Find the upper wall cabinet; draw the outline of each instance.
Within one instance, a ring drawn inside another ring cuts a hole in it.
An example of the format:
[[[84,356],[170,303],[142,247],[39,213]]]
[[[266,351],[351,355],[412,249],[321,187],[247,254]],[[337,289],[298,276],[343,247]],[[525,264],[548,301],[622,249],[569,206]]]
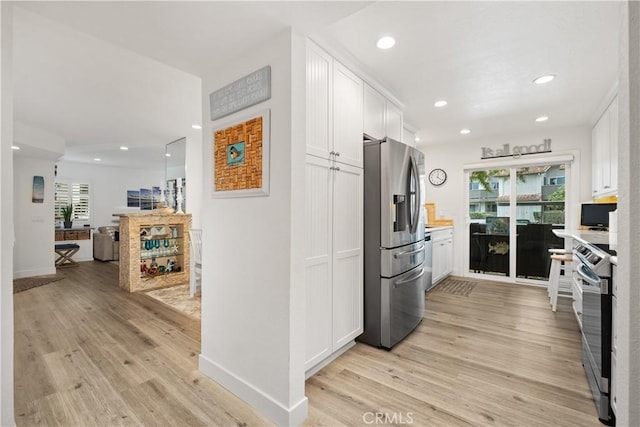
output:
[[[365,84],[364,91],[364,133],[375,138],[381,139],[386,136],[398,141],[402,141],[403,127],[403,115],[401,110],[377,91],[369,85]]]
[[[617,194],[618,176],[618,100],[616,96],[592,129],[592,192],[593,198],[598,198]]]
[[[403,135],[402,142],[403,142],[408,145],[414,147],[416,146],[415,137],[415,132],[407,128],[405,123],[405,127],[403,127]]]
[[[323,50],[309,41],[307,51],[306,77],[307,103],[307,153],[319,157],[328,159],[362,168],[363,100],[363,81]]]

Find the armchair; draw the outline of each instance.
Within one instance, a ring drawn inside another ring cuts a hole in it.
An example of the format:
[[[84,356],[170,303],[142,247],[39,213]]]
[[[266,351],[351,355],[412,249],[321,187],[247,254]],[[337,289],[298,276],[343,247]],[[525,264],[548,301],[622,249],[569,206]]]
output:
[[[119,260],[119,226],[103,226],[98,228],[98,231],[93,233],[93,256],[94,260],[105,261],[112,261]]]

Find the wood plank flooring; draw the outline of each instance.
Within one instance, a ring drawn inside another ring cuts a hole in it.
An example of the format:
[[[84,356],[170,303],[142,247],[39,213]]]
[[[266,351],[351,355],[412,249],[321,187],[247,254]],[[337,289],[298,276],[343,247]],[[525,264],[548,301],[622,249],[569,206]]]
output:
[[[144,295],[126,293],[117,286],[118,268],[111,263],[87,262],[76,268],[58,271],[66,277],[58,282],[14,294],[15,330],[15,379],[14,383],[15,417],[18,426],[103,426],[126,425],[162,426],[260,426],[272,424],[239,399],[197,371],[197,357],[200,351],[200,323]]]
[[[550,312],[545,289],[480,281],[468,294],[453,294],[434,289],[428,293],[425,317],[415,332],[389,352],[359,344],[306,382],[306,393],[309,398],[308,426],[408,425],[421,426],[600,426],[580,360],[580,336],[567,299],[560,299],[557,313]],[[200,350],[200,323],[142,295],[125,293],[117,287],[117,267],[109,263],[87,262],[74,269],[59,270],[66,279],[14,295],[15,317],[15,411],[17,425],[103,426],[122,425],[167,426],[199,425],[216,426],[263,426],[272,424],[197,370],[197,356]]]
[[[308,426],[407,424],[425,426],[600,426],[581,361],[581,341],[578,327],[571,310],[569,299],[560,298],[556,314],[550,311],[546,289],[476,280],[476,284],[470,292],[442,291],[445,287],[436,288],[428,293],[424,319],[414,332],[390,351],[380,350],[360,343],[307,381],[306,393],[310,402]]]

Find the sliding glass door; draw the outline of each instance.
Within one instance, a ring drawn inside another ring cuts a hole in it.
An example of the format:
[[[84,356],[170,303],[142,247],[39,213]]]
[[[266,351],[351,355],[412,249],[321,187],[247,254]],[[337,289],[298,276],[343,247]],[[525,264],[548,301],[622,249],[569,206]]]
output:
[[[508,169],[496,169],[494,170],[478,170],[470,172],[469,189],[469,215],[470,219],[469,230],[469,268],[471,272],[500,276],[510,276],[509,248],[510,220],[510,213],[508,203],[509,192],[508,179],[510,173]],[[507,200],[506,205],[503,200]]]
[[[565,163],[499,169],[483,169],[469,171],[469,196],[468,200],[469,214],[469,273],[516,279],[547,280],[549,270],[549,248],[563,248],[564,242],[552,233],[552,228],[564,228],[565,218]]]

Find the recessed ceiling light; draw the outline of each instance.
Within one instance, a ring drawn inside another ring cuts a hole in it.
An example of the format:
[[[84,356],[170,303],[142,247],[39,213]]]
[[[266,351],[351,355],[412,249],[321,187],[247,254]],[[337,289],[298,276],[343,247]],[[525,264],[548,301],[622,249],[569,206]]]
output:
[[[20,147],[18,146],[13,145],[12,144],[11,149],[16,150],[20,150]]]
[[[97,162],[99,162],[103,160],[100,158],[94,158],[93,160]]]
[[[419,142],[420,140],[420,138],[419,137],[415,137],[414,140],[415,142]]]
[[[171,157],[171,154],[169,153],[165,153],[166,158],[167,157]]]
[[[460,129],[460,134],[466,135],[467,134],[471,133],[471,130],[469,129],[462,129],[461,131]]]
[[[197,124],[193,124],[192,127],[194,129],[202,129],[202,126]]]
[[[396,42],[394,38],[390,36],[385,36],[380,38],[377,42],[377,47],[384,50],[389,49],[394,46]]]
[[[534,83],[539,84],[543,84],[547,83],[551,81],[555,78],[555,75],[551,74],[547,74],[549,75],[544,75],[534,79]]]
[[[446,100],[439,100],[434,103],[434,105],[435,107],[440,108],[446,106],[448,104]]]
[[[121,150],[125,151],[129,149],[127,146],[120,146],[120,150]]]
[[[534,120],[537,122],[543,122],[548,120],[550,118],[547,116],[541,116],[537,118]]]

